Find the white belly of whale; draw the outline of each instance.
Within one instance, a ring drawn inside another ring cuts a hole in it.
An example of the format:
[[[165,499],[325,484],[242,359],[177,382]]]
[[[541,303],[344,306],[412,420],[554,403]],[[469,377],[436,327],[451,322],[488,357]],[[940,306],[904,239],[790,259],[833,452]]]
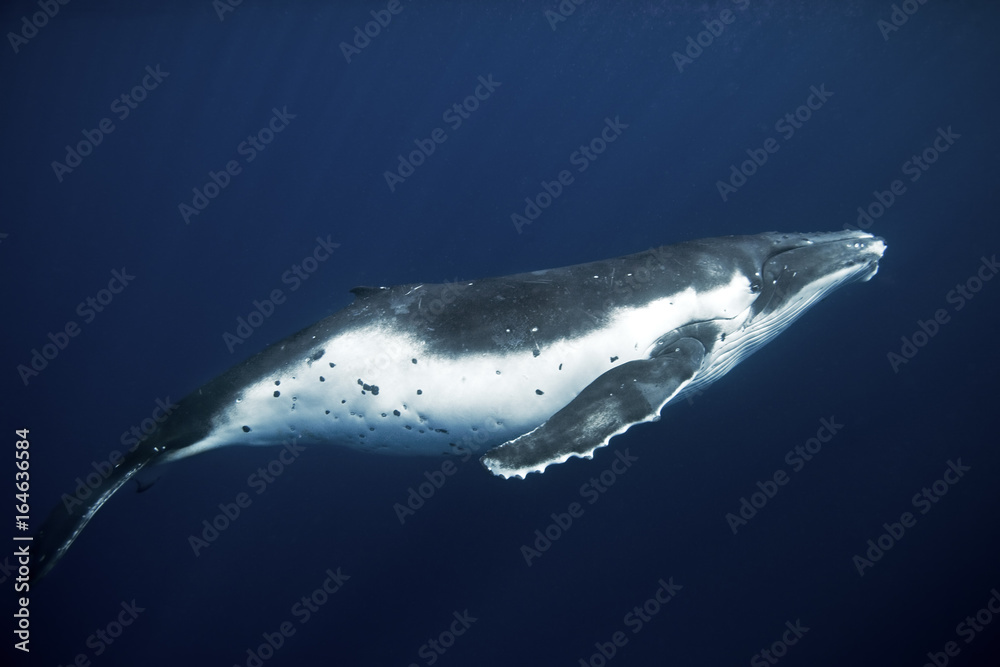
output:
[[[323,347],[327,351],[319,361],[306,362],[248,386],[216,426],[210,439],[214,443],[272,445],[290,437],[350,446],[369,452],[412,454],[460,453],[471,444],[493,446],[538,426],[576,396],[595,377],[608,368],[613,351],[602,350],[603,365],[594,355],[593,341],[567,341],[535,358],[530,354],[464,356],[457,359],[427,354],[421,341],[405,334],[360,330],[331,338]]]
[[[717,308],[719,300],[727,300],[725,307],[736,316],[749,304],[749,290],[732,290],[730,285],[705,294],[687,290],[637,308],[616,308],[610,315],[608,325],[589,334],[542,348],[537,356],[525,352],[468,354],[448,357],[426,353],[427,343],[412,334],[377,325],[349,330],[316,345],[324,350],[323,357],[280,370],[248,387],[218,422],[204,448],[225,444],[272,445],[291,438],[330,442],[373,452],[415,454],[461,453],[471,445],[493,446],[536,428],[573,399],[596,378],[613,367],[645,356],[662,331],[689,320],[709,304]],[[744,276],[733,276],[733,283],[742,285],[747,282]]]

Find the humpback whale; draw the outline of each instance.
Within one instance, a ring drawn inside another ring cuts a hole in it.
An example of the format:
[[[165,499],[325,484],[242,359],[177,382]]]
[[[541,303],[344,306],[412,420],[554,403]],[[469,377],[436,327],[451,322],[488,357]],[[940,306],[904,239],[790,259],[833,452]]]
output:
[[[633,424],[656,420],[666,403],[711,384],[779,333],[817,302],[842,285],[874,277],[886,245],[882,239],[856,230],[824,233],[766,233],[695,240],[601,261],[480,280],[353,289],[353,304],[245,360],[181,400],[170,419],[126,455],[87,499],[55,508],[36,536],[32,577],[39,578],[52,569],[100,507],[137,472],[152,464],[175,460],[224,445],[261,445],[335,443],[369,452],[411,455],[464,455],[488,447],[480,462],[496,476],[521,478],[573,457],[587,458]]]

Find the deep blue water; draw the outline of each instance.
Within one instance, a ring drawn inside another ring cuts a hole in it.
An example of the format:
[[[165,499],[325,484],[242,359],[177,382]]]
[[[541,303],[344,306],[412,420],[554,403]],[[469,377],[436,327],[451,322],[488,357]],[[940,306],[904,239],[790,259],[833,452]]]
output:
[[[958,667],[1000,664],[1000,614],[974,631],[959,625],[985,607],[1000,585],[996,432],[998,281],[975,284],[971,300],[948,298],[999,252],[996,3],[910,0],[906,23],[882,35],[895,10],[890,2],[583,3],[552,29],[557,3],[408,2],[348,61],[341,46],[388,3],[243,3],[220,19],[210,0],[172,4],[75,1],[24,40],[12,39],[39,5],[20,1],[4,8],[0,255],[3,271],[3,450],[13,463],[17,427],[30,429],[32,527],[164,399],[177,400],[239,361],[351,302],[350,287],[485,277],[594,260],[699,237],[760,232],[840,230],[900,181],[893,202],[868,227],[889,244],[877,277],[838,292],[699,397],[668,407],[659,423],[632,428],[589,461],[575,459],[521,482],[495,479],[473,461],[462,465],[403,526],[393,510],[441,461],[367,456],[334,446],[308,448],[197,558],[187,538],[248,487],[248,476],[277,457],[279,450],[225,447],[144,475],[157,484],[139,496],[126,486],[96,516],[56,570],[30,589],[31,656],[13,650],[13,542],[3,550],[4,652],[19,664],[168,665],[246,665],[247,655],[287,621],[295,631],[264,665],[430,665],[427,644],[466,611],[474,620],[433,665],[603,665],[594,646],[625,638],[607,665],[924,665],[932,653]],[[232,353],[222,336],[276,287],[288,298]],[[585,512],[528,568],[520,550],[575,500]],[[790,480],[734,535],[725,518],[780,469]],[[566,168],[575,178],[532,223],[517,230],[510,218]],[[391,191],[383,174],[439,127],[448,138]],[[916,520],[861,577],[853,560],[908,510]],[[41,372],[23,381],[18,368],[72,320],[80,330]],[[240,170],[203,210],[186,220],[178,208],[233,159]],[[281,275],[313,251],[319,237],[341,245],[293,292]],[[947,320],[908,362],[893,368],[888,356],[941,308]],[[779,148],[724,200],[717,185],[771,137]],[[784,456],[816,434],[825,418],[844,427],[797,472]],[[305,621],[292,607],[338,569],[350,579]],[[591,505],[580,489],[626,451],[636,461]],[[571,155],[616,120],[621,133],[581,173]],[[52,167],[107,118],[112,130],[70,172]],[[100,313],[77,307],[106,287],[115,270],[135,277]],[[639,627],[629,611],[654,597],[662,579],[681,588]],[[968,468],[932,505],[911,502],[958,461]],[[457,125],[442,113],[475,92],[482,76],[492,91]],[[132,601],[142,610],[110,645],[90,637],[113,622]],[[283,130],[249,160],[240,143],[273,121]],[[674,56],[709,29],[720,33],[680,69]],[[792,133],[774,124],[811,99],[814,108]],[[133,109],[113,102],[146,80]],[[924,169],[905,164],[939,141]]]

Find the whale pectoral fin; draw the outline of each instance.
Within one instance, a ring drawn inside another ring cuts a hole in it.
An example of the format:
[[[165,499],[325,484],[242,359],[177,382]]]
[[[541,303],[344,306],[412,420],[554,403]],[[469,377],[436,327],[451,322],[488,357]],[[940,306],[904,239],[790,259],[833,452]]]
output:
[[[611,437],[623,433],[633,424],[655,420],[663,406],[691,380],[700,368],[705,352],[701,343],[693,338],[682,338],[669,347],[667,351],[653,358],[628,362],[601,375],[574,399],[539,427],[488,451],[481,459],[482,464],[493,473],[502,477],[524,477],[531,472],[543,472],[548,465],[560,463],[574,456],[590,458],[596,448],[606,445]]]

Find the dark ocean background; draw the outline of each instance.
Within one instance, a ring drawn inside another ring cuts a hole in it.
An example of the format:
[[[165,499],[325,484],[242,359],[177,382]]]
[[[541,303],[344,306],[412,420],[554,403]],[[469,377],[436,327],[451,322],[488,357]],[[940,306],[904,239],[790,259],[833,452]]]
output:
[[[1000,616],[987,608],[1000,583],[1000,466],[996,425],[1000,280],[976,284],[999,250],[998,5],[985,1],[897,2],[899,29],[882,35],[895,10],[891,2],[562,2],[565,20],[549,23],[558,3],[408,1],[348,62],[342,50],[388,3],[244,2],[221,15],[213,2],[74,2],[32,32],[21,20],[43,10],[34,2],[7,3],[2,13],[2,169],[3,439],[7,537],[13,537],[15,428],[30,428],[31,530],[119,443],[122,433],[252,354],[351,303],[351,286],[454,281],[585,262],[701,237],[768,231],[830,231],[852,224],[897,179],[906,188],[868,228],[889,246],[875,279],[839,291],[703,394],[667,407],[660,422],[635,427],[589,461],[576,459],[520,481],[495,478],[470,459],[402,526],[393,508],[441,466],[440,459],[367,456],[336,446],[308,448],[197,558],[187,540],[248,486],[248,476],[278,457],[279,449],[224,447],[140,476],[156,484],[140,496],[130,482],[98,513],[62,562],[30,591],[31,656],[13,650],[15,542],[0,550],[5,665],[84,665],[258,665],[249,655],[286,621],[296,630],[264,665],[883,665],[976,667],[1000,664]],[[276,287],[288,298],[232,354],[222,338]],[[520,234],[510,218],[565,168],[574,182]],[[725,519],[780,469],[791,478],[735,536]],[[438,127],[448,139],[392,192],[383,175]],[[177,208],[234,159],[242,170],[188,225]],[[520,551],[575,501],[585,512],[528,568]],[[770,137],[781,146],[724,202],[716,185]],[[17,369],[72,320],[81,330],[26,386]],[[908,510],[917,520],[861,577],[853,560]],[[61,181],[51,166],[106,118],[115,128]],[[784,455],[817,434],[823,418],[844,426],[801,471],[793,472]],[[941,308],[949,320],[895,373],[888,357]],[[340,246],[293,292],[281,276],[315,249],[318,236]],[[303,623],[292,607],[338,569],[350,579]],[[620,136],[579,173],[570,155],[599,135],[608,119],[624,124]],[[135,279],[89,322],[76,307],[106,287],[115,269]],[[637,460],[591,505],[579,490],[626,452]],[[924,515],[910,501],[959,462],[967,470]],[[626,615],[655,596],[661,579],[682,588],[637,631]],[[288,123],[250,163],[237,147],[270,122],[277,109]],[[774,123],[807,102],[813,87],[831,94],[789,138]],[[480,77],[497,84],[456,129],[441,114],[475,92]],[[151,72],[161,80],[124,119],[112,103]],[[953,139],[915,182],[903,164],[933,145],[940,131]],[[441,655],[424,645],[448,630],[456,614],[476,619]],[[132,602],[143,611],[109,645],[98,639]],[[970,280],[979,291],[959,308],[948,292]],[[616,632],[628,642],[604,659]],[[957,626],[979,612],[979,632]],[[696,53],[680,72],[673,53]]]

